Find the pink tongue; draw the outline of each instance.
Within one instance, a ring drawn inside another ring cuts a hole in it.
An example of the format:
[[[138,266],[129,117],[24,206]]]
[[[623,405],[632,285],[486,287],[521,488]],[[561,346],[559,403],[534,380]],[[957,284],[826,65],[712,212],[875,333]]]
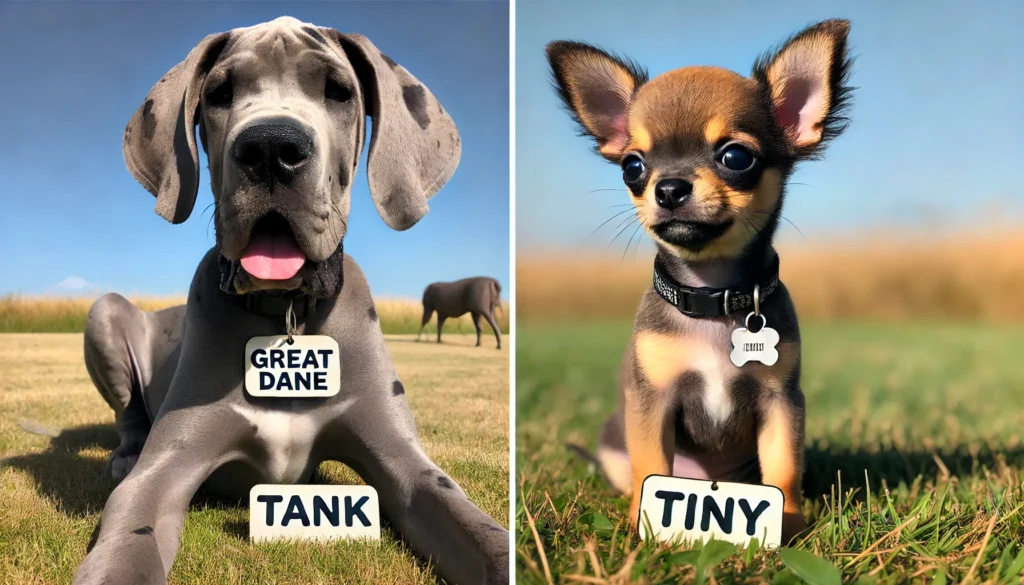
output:
[[[250,275],[263,280],[286,280],[296,275],[305,262],[305,256],[298,248],[293,238],[283,234],[261,234],[253,236],[240,261],[242,266]]]

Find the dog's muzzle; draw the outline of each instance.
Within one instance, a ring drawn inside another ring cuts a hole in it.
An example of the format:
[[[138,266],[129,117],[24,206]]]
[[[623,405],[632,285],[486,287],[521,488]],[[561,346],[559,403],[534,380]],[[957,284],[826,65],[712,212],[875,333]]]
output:
[[[277,183],[287,185],[302,172],[314,154],[314,142],[309,132],[296,120],[285,117],[268,118],[252,124],[240,133],[235,140],[232,149],[232,155],[236,164],[241,172],[254,182],[265,184]]]

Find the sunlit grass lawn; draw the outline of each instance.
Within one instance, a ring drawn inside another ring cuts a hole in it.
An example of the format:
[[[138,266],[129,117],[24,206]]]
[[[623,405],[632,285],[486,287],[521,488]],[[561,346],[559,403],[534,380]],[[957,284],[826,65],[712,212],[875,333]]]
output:
[[[89,381],[82,358],[82,336],[77,334],[0,334],[0,584],[68,583],[85,554],[86,545],[114,483],[103,471],[104,460],[118,441],[113,425],[113,414]],[[509,422],[508,351],[473,347],[473,336],[448,335],[444,344],[412,342],[411,336],[388,336],[388,347],[406,389],[425,452],[460,484],[472,500],[504,526],[508,526]],[[248,541],[248,509],[210,501],[199,497],[188,514],[179,553],[170,574],[170,583],[293,584],[346,583],[435,583],[434,573],[386,528],[380,543],[288,544],[251,545]],[[324,464],[320,470],[323,482],[361,483],[355,474],[339,464]],[[20,429],[19,418],[61,431],[57,438],[29,434]]]
[[[803,326],[803,389],[807,398],[807,471],[804,482],[804,511],[812,530],[796,547],[840,568],[843,581],[870,583],[1021,582],[1024,497],[1022,486],[1024,414],[1024,327],[987,327],[968,325],[850,323]],[[521,490],[516,507],[517,576],[522,583],[554,583],[673,583],[695,579],[698,562],[717,583],[799,582],[798,573],[813,583],[838,582],[838,569],[803,567],[787,553],[743,551],[731,555],[728,546],[691,554],[632,539],[624,526],[629,501],[614,495],[587,464],[564,448],[567,442],[593,447],[601,425],[615,405],[617,367],[632,327],[629,322],[537,325],[520,322],[517,334],[517,483]]]

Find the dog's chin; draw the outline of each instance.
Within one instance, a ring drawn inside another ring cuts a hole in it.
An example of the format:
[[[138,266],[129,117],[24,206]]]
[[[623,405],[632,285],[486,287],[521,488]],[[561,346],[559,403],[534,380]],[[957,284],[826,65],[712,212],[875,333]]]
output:
[[[728,231],[734,220],[729,219],[721,223],[696,222],[673,219],[651,227],[655,235],[664,242],[670,245],[679,247],[692,252],[699,252]]]

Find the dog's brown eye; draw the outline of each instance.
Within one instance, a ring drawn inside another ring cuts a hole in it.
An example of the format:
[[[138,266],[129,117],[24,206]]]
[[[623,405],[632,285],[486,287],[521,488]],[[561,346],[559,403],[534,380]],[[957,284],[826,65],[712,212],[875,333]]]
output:
[[[634,183],[642,177],[645,170],[645,166],[643,160],[639,157],[635,155],[630,155],[625,158],[622,163],[623,177],[624,182],[629,183]]]
[[[749,169],[754,165],[755,159],[753,154],[747,149],[738,145],[731,145],[722,151],[719,157],[719,162],[728,169],[734,171],[744,171]]]
[[[224,107],[231,104],[233,97],[233,89],[230,79],[227,79],[222,82],[212,87],[207,93],[207,103],[212,106],[217,107]]]
[[[343,102],[347,101],[351,98],[352,94],[351,90],[339,83],[328,78],[326,82],[325,91],[325,97],[328,99],[339,102]]]

